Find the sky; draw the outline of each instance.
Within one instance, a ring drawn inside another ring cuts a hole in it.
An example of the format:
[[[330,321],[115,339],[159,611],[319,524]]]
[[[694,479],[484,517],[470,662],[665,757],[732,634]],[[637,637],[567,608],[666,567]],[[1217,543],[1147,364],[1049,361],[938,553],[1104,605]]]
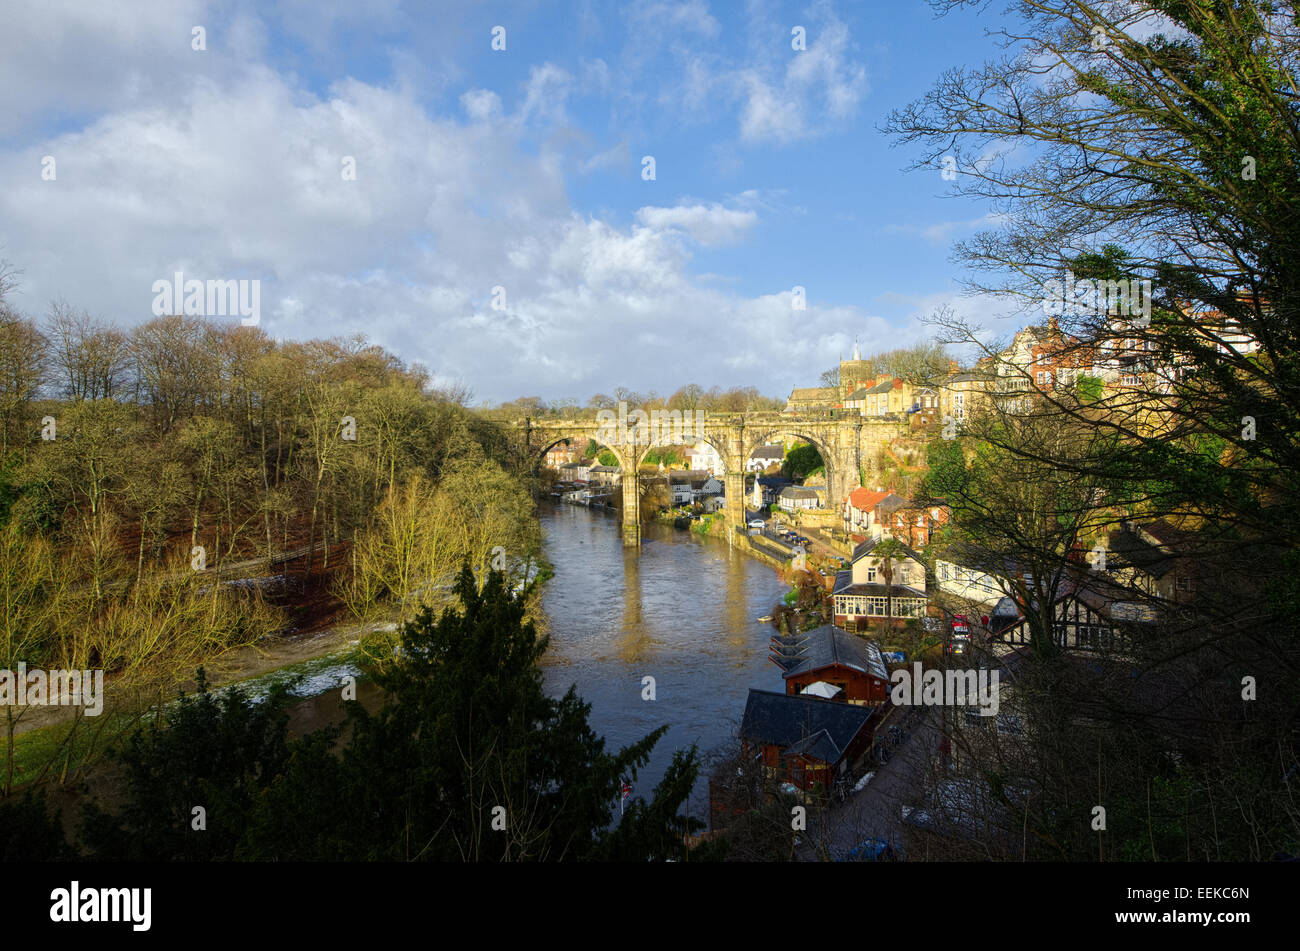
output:
[[[161,0],[9,0],[0,39],[0,257],[22,272],[10,302],[26,316],[41,317],[57,299],[126,328],[153,319],[157,280],[260,281],[259,326],[278,340],[362,334],[445,382],[465,383],[481,403],[529,397],[586,399],[621,388],[667,395],[682,385],[753,386],[773,397],[810,384],[858,344],[866,355],[933,336],[924,319],[945,303],[1001,332],[1014,328],[1012,308],[993,299],[964,297],[950,244],[991,224],[990,209],[952,195],[939,170],[906,171],[915,154],[880,132],[889,113],[925,93],[943,70],[996,58],[990,14],[937,16],[924,0],[557,2],[406,3],[399,0]]]

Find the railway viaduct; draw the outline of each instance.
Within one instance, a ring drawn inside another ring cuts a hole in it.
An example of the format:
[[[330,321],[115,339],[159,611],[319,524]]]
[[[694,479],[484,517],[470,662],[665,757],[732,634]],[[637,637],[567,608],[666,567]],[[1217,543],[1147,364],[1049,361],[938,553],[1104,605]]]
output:
[[[570,440],[584,446],[591,439],[615,455],[621,472],[623,500],[622,538],[626,546],[640,545],[640,466],[648,451],[657,446],[707,442],[716,448],[725,466],[725,515],[731,544],[746,544],[744,482],[746,463],[755,449],[764,444],[789,437],[800,438],[817,448],[826,466],[828,505],[835,506],[859,483],[860,473],[876,472],[879,449],[910,430],[905,417],[866,418],[855,414],[801,415],[777,412],[719,413],[631,410],[622,405],[617,413],[605,409],[589,417],[559,418],[526,418],[513,424],[521,431],[526,451],[538,467],[551,446]]]

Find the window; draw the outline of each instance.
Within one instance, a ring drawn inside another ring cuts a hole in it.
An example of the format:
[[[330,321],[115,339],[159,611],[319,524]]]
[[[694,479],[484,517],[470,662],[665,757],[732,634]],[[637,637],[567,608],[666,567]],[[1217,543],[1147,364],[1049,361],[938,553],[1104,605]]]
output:
[[[874,565],[867,568],[867,583],[875,583],[877,580],[877,569]]]
[[[1109,630],[1102,625],[1080,624],[1076,628],[1076,645],[1081,648],[1099,649],[1109,645]]]
[[[1177,590],[1181,592],[1191,592],[1192,588],[1192,582],[1190,577],[1183,576],[1177,578],[1176,583]]]

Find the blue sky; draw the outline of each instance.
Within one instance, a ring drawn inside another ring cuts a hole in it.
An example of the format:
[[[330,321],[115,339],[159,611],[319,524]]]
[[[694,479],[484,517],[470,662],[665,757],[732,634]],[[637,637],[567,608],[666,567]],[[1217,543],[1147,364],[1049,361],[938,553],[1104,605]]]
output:
[[[596,3],[204,2],[83,3],[60,0],[19,0],[0,39],[0,256],[22,270],[16,306],[37,317],[56,297],[127,327],[151,319],[152,283],[182,269],[188,279],[260,279],[263,329],[282,339],[362,333],[446,380],[463,380],[483,402],[529,395],[586,398],[619,387],[668,393],[683,384],[752,385],[774,396],[811,383],[858,339],[865,352],[913,342],[930,334],[921,320],[944,302],[1005,332],[1010,307],[960,295],[950,243],[988,225],[988,209],[950,196],[938,171],[904,172],[912,154],[879,133],[886,115],[925,92],[942,70],[997,56],[980,20],[968,13],[937,18],[923,0],[858,3],[703,2]],[[795,285],[806,288],[807,310],[791,307]],[[339,173],[345,156],[356,160],[355,182]],[[505,27],[505,51],[491,49],[495,26]],[[795,26],[805,28],[806,50],[791,49]],[[40,176],[46,155],[57,161],[54,181]],[[192,49],[194,27],[205,30],[206,50]],[[641,177],[646,155],[655,160],[655,181]],[[495,287],[504,288],[504,308],[492,307]]]

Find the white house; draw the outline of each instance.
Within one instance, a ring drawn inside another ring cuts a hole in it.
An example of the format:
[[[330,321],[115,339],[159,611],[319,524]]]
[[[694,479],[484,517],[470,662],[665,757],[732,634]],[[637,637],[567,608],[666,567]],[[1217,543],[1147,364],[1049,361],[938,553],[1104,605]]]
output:
[[[725,465],[716,447],[707,442],[700,441],[686,452],[687,463],[691,470],[701,470],[717,476],[725,475]]]
[[[778,506],[783,510],[790,512],[806,509],[817,509],[822,507],[822,492],[817,491],[819,487],[790,485],[782,489],[777,499]]]
[[[746,471],[753,472],[764,472],[774,464],[780,464],[784,459],[784,448],[778,444],[767,444],[756,448],[751,455],[746,464]]]
[[[1009,580],[1017,575],[1015,567],[1009,564],[1000,566],[998,557],[966,545],[955,544],[949,546],[935,558],[935,581],[940,590],[963,600],[989,607],[1013,593]]]
[[[673,505],[679,505],[700,501],[703,497],[721,495],[723,491],[723,483],[705,470],[680,470],[671,472],[668,475]]]

